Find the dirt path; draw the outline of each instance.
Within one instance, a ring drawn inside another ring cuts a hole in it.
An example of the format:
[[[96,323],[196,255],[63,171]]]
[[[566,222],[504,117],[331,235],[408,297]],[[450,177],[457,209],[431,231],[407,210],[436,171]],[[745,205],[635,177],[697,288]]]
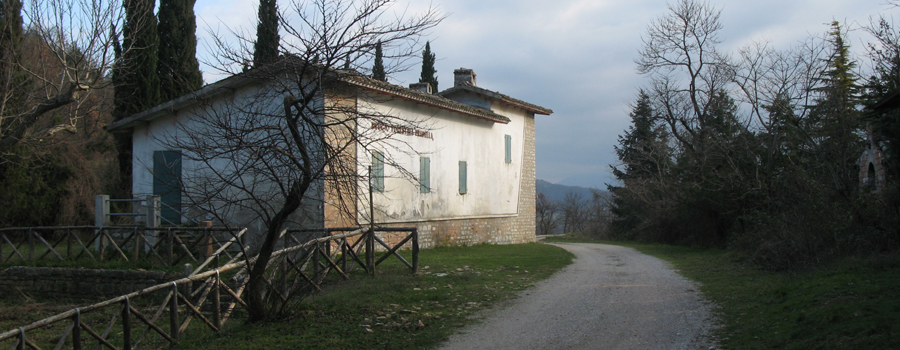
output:
[[[482,323],[468,328],[450,338],[441,349],[715,349],[714,344],[707,338],[713,323],[709,306],[696,289],[696,284],[675,273],[667,263],[625,247],[595,244],[555,244],[577,255],[574,263],[549,279],[542,282],[506,308],[491,313]]]

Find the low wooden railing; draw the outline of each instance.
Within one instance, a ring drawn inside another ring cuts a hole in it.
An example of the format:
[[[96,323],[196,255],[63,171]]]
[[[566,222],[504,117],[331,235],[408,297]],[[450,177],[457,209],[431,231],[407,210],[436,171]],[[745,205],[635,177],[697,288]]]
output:
[[[70,310],[0,334],[0,347],[8,346],[12,349],[40,349],[43,344],[55,345],[55,349],[69,348],[80,349],[86,348],[89,342],[95,342],[94,348],[104,347],[112,349],[159,348],[176,344],[193,320],[199,319],[202,325],[196,328],[219,332],[227,321],[232,320],[235,309],[246,306],[243,296],[248,278],[247,274],[257,257],[242,259],[238,256],[230,257],[229,262],[219,267],[219,258],[226,249],[223,245],[216,253],[198,266],[197,270],[187,277],[147,288],[98,303]],[[299,244],[294,236],[302,231],[282,231],[280,238],[286,247],[273,253],[264,276],[268,288],[266,292],[271,306],[289,306],[309,293],[319,290],[329,271],[335,270],[345,279],[349,279],[349,272],[356,264],[368,271],[374,271],[374,267],[392,256],[398,257],[412,272],[416,272],[418,264],[418,231],[414,228],[377,228],[374,233],[368,228],[342,228],[318,231],[321,237]],[[366,257],[376,262],[368,266],[360,257],[364,242],[369,235],[383,247],[383,251],[365,251]],[[401,232],[407,235],[392,246],[387,244],[375,232]],[[397,251],[406,244],[411,244],[412,262],[407,261]],[[377,253],[383,253],[378,260],[373,259]],[[168,313],[168,321],[159,319]],[[200,271],[208,266],[210,270]]]
[[[191,262],[197,264],[213,252],[240,240],[246,229],[235,229],[224,227],[173,228],[169,227],[113,226],[66,226],[64,227],[40,227],[6,228],[0,229],[0,263],[17,263],[26,264],[44,260],[59,261],[73,261],[85,258],[94,261],[122,260],[132,262],[142,259],[155,259],[165,266],[177,266],[183,262]],[[231,254],[230,251],[223,250],[224,254]]]

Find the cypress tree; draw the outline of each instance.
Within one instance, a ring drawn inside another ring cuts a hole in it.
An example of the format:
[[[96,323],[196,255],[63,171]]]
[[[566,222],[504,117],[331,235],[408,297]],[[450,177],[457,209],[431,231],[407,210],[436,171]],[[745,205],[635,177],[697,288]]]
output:
[[[257,40],[254,45],[253,67],[258,67],[275,61],[278,57],[278,51],[280,38],[278,32],[278,16],[276,0],[260,0],[258,15]]]
[[[114,93],[114,120],[120,120],[154,106],[160,102],[159,81],[157,74],[157,21],[153,12],[155,0],[124,0],[126,16],[123,31],[123,40],[113,73]],[[130,196],[132,160],[131,155],[132,139],[130,134],[117,134],[117,142],[120,178],[120,192],[115,195],[122,197]]]
[[[372,69],[373,78],[377,80],[383,81],[387,81],[386,75],[383,64],[383,58],[382,45],[380,41],[379,41],[376,46],[374,62],[374,65]]]
[[[5,69],[12,59],[9,55],[14,54],[20,47],[22,42],[23,34],[21,11],[22,5],[21,0],[0,0],[0,48],[3,48],[0,52],[0,62]]]
[[[158,43],[156,18],[152,11],[155,5],[155,0],[125,0],[126,19],[124,24],[121,56],[115,67],[115,95],[116,103],[114,117],[118,120],[150,108],[160,102],[159,79],[157,72],[157,49]]]
[[[6,106],[2,109],[3,115],[9,115],[12,109],[21,102],[16,96],[21,91],[16,91],[15,87],[23,82],[24,76],[17,65],[18,55],[21,49],[23,34],[23,23],[21,15],[22,4],[20,0],[0,0],[0,105]]]
[[[200,88],[202,84],[202,76],[196,56],[196,22],[193,8],[196,0],[161,0],[158,15],[159,21],[158,30],[159,40],[157,73],[160,81],[160,93],[163,101],[169,100],[191,92]]]
[[[430,42],[426,42],[425,48],[423,53],[422,69],[419,82],[426,82],[431,84],[433,91],[438,92],[438,81],[436,75],[436,71],[434,67],[435,61],[435,54],[431,52],[430,46]]]

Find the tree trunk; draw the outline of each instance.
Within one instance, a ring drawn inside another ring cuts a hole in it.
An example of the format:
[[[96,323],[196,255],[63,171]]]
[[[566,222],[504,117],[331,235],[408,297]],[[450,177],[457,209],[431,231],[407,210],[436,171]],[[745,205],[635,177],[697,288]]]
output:
[[[307,178],[302,181],[298,181],[291,189],[282,208],[267,224],[267,232],[259,253],[250,273],[247,289],[247,299],[249,322],[258,322],[268,317],[268,309],[266,301],[267,296],[265,278],[266,267],[271,259],[279,232],[291,214],[295,212],[300,206],[302,198],[309,186],[311,181]]]

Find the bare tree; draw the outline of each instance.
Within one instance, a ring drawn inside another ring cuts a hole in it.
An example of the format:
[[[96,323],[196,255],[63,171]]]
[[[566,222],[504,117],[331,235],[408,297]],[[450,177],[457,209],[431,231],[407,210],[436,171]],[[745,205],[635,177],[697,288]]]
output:
[[[594,238],[604,238],[608,237],[607,230],[612,217],[610,210],[611,197],[609,192],[602,191],[595,189],[591,189],[591,198],[587,200],[586,217],[587,225],[586,229]]]
[[[675,5],[669,5],[669,14],[658,18],[648,26],[647,35],[642,38],[643,46],[639,53],[640,57],[635,60],[639,73],[649,75],[652,83],[651,96],[656,104],[655,109],[670,128],[670,134],[687,150],[700,152],[711,127],[711,110],[715,108],[716,95],[723,91],[732,80],[734,67],[727,56],[720,53],[716,47],[721,41],[718,35],[722,28],[719,18],[721,11],[712,8],[709,4],[695,0],[679,0]]]
[[[581,194],[573,191],[568,191],[563,200],[559,205],[562,216],[563,225],[563,232],[567,233],[575,232],[582,233],[585,225],[585,216],[586,212],[585,207],[585,202]]]
[[[546,235],[555,233],[559,224],[558,207],[558,203],[548,199],[544,193],[538,193],[536,200],[536,221],[538,235]]]
[[[315,216],[304,216],[305,209],[321,206],[326,194],[338,196],[342,211],[348,214],[355,212],[356,198],[368,189],[364,167],[372,144],[396,148],[400,152],[415,152],[372,125],[376,123],[397,127],[425,129],[427,121],[402,118],[366,105],[354,84],[381,84],[357,73],[356,69],[365,70],[378,42],[391,54],[384,54],[386,72],[395,71],[403,66],[403,59],[413,52],[420,36],[444,18],[432,9],[410,18],[390,12],[391,1],[298,0],[284,6],[287,10],[279,14],[282,28],[281,51],[286,53],[273,64],[249,70],[226,79],[229,84],[252,84],[258,87],[231,98],[212,101],[190,117],[180,121],[178,135],[170,135],[162,140],[168,146],[182,150],[184,157],[199,166],[192,177],[183,183],[186,196],[193,206],[214,215],[225,223],[242,216],[261,223],[264,231],[257,259],[253,264],[247,289],[250,321],[263,320],[274,308],[286,305],[277,292],[268,289],[264,274],[280,232],[288,225],[314,224]],[[251,61],[252,38],[240,37],[236,47],[228,46],[229,39],[219,37],[214,41],[220,44],[219,69],[235,74]],[[380,162],[414,178],[387,154],[381,154]]]
[[[115,31],[124,16],[120,4],[114,1],[88,0],[50,0],[46,1],[30,1],[24,13],[28,39],[40,42],[28,46],[37,50],[4,56],[7,61],[2,66],[15,70],[25,76],[26,85],[12,87],[15,91],[25,94],[22,105],[11,108],[5,104],[11,101],[8,94],[2,97],[0,112],[0,163],[8,161],[12,147],[19,145],[32,145],[61,130],[72,130],[77,128],[82,117],[87,113],[93,113],[102,106],[91,99],[94,92],[110,85],[109,71],[114,63],[113,47],[117,39]],[[62,118],[50,119],[48,114],[70,104],[76,106],[66,110]]]

